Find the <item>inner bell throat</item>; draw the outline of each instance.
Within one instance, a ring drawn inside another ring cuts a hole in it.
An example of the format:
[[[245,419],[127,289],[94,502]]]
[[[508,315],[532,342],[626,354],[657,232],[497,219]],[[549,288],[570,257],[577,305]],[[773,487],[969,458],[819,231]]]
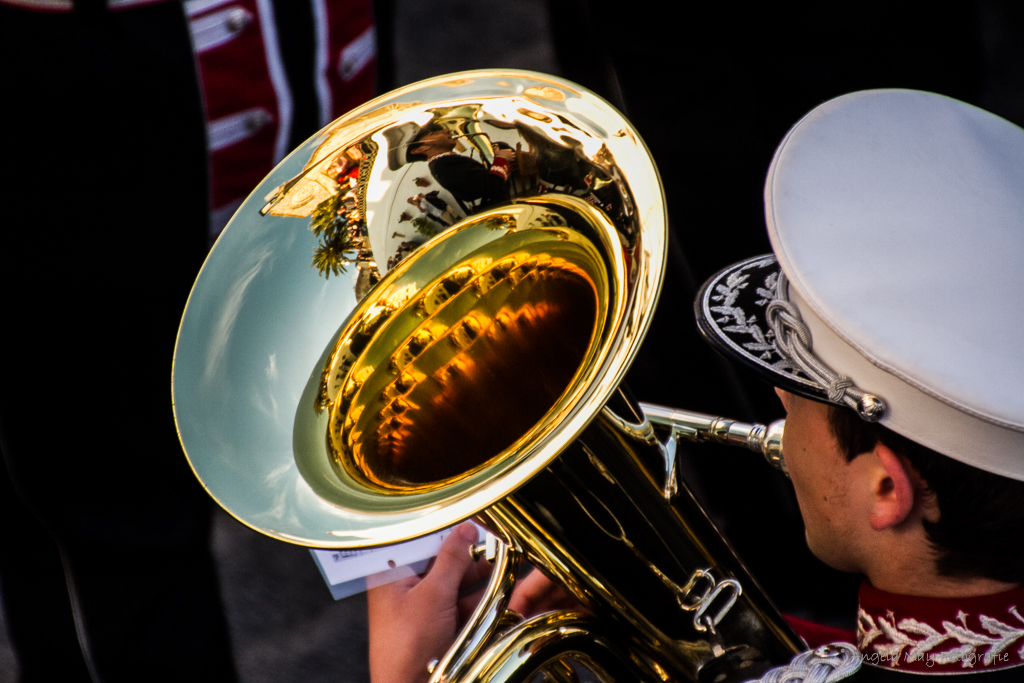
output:
[[[570,241],[527,244],[499,257],[475,254],[451,267],[396,305],[394,291],[368,306],[361,321],[341,340],[324,374],[321,396],[330,409],[327,446],[336,468],[367,486],[396,493],[428,490],[465,477],[486,466],[545,423],[546,417],[557,408],[594,352],[601,306],[599,267],[592,255]]]

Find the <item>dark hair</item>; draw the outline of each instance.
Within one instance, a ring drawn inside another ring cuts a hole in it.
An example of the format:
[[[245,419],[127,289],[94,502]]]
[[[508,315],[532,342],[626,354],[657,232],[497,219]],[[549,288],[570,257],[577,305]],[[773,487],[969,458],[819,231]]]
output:
[[[424,153],[412,153],[412,149],[423,143],[424,138],[438,132],[446,130],[436,123],[432,121],[420,129],[416,134],[412,140],[407,143],[406,150],[406,163],[410,163],[418,161],[426,161],[427,157]]]
[[[941,575],[953,577],[983,577],[1010,583],[1024,583],[1024,482],[993,474],[965,464],[920,445],[880,425],[865,422],[848,408],[829,405],[829,428],[849,461],[858,455],[871,450],[880,442],[908,461],[927,484],[927,494],[933,496],[941,515],[937,522],[924,521],[923,526],[936,554],[936,567]]]

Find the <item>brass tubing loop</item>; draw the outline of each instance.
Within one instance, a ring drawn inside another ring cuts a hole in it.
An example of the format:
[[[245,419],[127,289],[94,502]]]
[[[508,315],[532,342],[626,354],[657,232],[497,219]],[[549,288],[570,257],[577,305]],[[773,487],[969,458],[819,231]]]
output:
[[[450,653],[433,667],[433,681],[523,681],[539,669],[553,680],[573,680],[576,665],[592,669],[606,680],[738,680],[790,659],[801,643],[675,473],[676,441],[714,440],[743,445],[781,462],[781,424],[768,428],[651,406],[643,410],[619,388],[651,321],[663,276],[667,231],[663,191],[653,162],[634,128],[605,101],[567,81],[526,71],[477,71],[438,77],[386,94],[335,121],[287,157],[240,208],[206,260],[184,314],[175,352],[172,386],[178,432],[194,473],[220,505],[246,525],[283,541],[321,548],[368,548],[416,538],[474,516],[504,543],[491,592]],[[593,613],[556,612],[523,622],[504,610],[521,556],[570,590]]]

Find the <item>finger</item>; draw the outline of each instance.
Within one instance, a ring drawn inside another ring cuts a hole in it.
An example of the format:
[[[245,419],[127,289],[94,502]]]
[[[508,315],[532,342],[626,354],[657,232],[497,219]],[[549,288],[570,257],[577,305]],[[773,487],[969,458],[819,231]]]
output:
[[[459,587],[460,593],[464,592],[475,587],[490,576],[493,571],[493,566],[490,562],[482,560],[478,560],[471,563],[464,575]]]
[[[552,581],[539,571],[535,569],[518,582],[508,606],[526,617],[530,617],[542,612],[558,609],[582,609],[582,605],[568,590]]]
[[[459,599],[457,606],[458,610],[459,624],[460,626],[466,623],[477,607],[484,595],[485,591],[481,589]]]
[[[538,604],[549,589],[552,582],[544,575],[534,568],[529,573],[518,581],[510,601],[509,608],[514,610],[525,616],[531,616],[536,613]]]
[[[413,590],[429,596],[440,605],[454,605],[463,578],[473,563],[468,548],[477,541],[478,535],[475,525],[467,522],[460,525],[445,539],[431,569],[423,579]]]

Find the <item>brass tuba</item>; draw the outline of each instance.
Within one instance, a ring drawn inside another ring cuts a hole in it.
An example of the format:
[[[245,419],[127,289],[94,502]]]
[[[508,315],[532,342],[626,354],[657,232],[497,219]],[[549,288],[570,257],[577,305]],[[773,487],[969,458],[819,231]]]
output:
[[[528,72],[478,71],[433,78],[380,97],[332,123],[285,159],[243,204],[214,247],[192,291],[179,332],[173,372],[174,409],[181,440],[196,475],[218,503],[241,522],[274,538],[315,548],[364,548],[412,539],[475,516],[500,539],[484,550],[497,562],[489,594],[447,657],[433,666],[433,680],[525,680],[539,669],[558,680],[574,676],[573,661],[612,679],[741,681],[788,660],[802,645],[675,473],[676,438],[744,444],[781,464],[781,430],[648,406],[643,410],[619,387],[647,329],[661,287],[667,230],[663,193],[655,166],[635,130],[608,103],[564,80]],[[592,613],[551,613],[520,623],[504,609],[522,556],[570,589]],[[668,442],[659,441],[654,424],[670,430]]]

